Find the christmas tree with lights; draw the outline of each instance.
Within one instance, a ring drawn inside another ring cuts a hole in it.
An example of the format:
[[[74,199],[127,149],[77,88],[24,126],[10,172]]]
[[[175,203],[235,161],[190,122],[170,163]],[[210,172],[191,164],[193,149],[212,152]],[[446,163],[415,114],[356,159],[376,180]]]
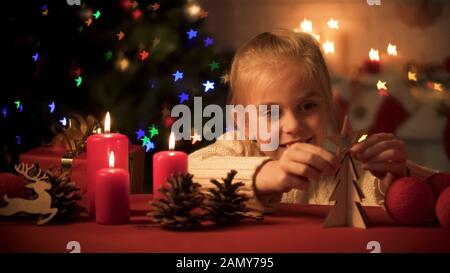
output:
[[[19,154],[50,141],[54,135],[50,128],[55,124],[65,127],[69,126],[71,114],[78,114],[85,117],[91,114],[101,121],[107,110],[112,114],[115,130],[127,135],[134,143],[143,145],[149,157],[154,151],[166,149],[170,128],[174,120],[170,115],[170,109],[177,104],[184,104],[192,108],[194,96],[201,96],[205,104],[225,104],[228,88],[225,77],[233,53],[222,50],[214,39],[214,35],[204,32],[201,26],[210,15],[195,1],[178,0],[168,1],[136,1],[132,0],[102,1],[82,1],[81,5],[70,5],[65,1],[51,1],[45,2],[31,1],[19,2],[9,1],[4,9],[8,19],[5,29],[7,39],[4,63],[7,70],[4,84],[10,87],[0,93],[2,114],[0,124],[2,149],[1,171],[12,171]],[[205,141],[193,144],[187,140],[178,142],[177,148],[189,152],[209,144]]]

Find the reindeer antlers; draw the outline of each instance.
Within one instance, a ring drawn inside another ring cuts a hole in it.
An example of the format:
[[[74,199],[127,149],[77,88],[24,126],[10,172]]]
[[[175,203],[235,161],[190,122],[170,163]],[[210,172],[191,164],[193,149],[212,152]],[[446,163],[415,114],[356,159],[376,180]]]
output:
[[[37,174],[31,174],[31,172],[34,168],[35,170],[35,165],[30,165],[23,163],[19,163],[21,164],[15,165],[15,169],[18,173],[22,175],[27,179],[31,181],[37,182],[42,181],[42,182],[48,179],[48,177],[47,173],[42,173],[42,170],[39,168],[37,168],[38,170]]]

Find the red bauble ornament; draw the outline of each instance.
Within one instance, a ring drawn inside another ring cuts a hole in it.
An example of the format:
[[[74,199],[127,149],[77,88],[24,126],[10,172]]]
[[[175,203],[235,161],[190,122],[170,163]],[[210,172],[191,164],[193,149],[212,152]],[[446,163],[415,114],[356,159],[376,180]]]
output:
[[[437,200],[441,193],[448,187],[450,187],[450,173],[438,173],[429,177],[426,181],[426,182],[431,189],[434,195],[435,200]]]
[[[24,186],[28,183],[26,181],[23,177],[10,173],[0,173],[0,207],[6,206],[6,202],[4,202],[3,197],[6,193],[10,198],[28,198],[28,189]]]
[[[427,184],[415,178],[409,177],[403,177],[393,182],[387,191],[385,203],[386,209],[390,216],[398,223],[408,225],[412,225],[421,223],[425,220],[432,217],[434,213],[434,201],[433,192]]]
[[[442,226],[446,228],[450,228],[450,187],[447,187],[440,195],[436,203],[436,205],[435,209],[437,218],[439,222]]]

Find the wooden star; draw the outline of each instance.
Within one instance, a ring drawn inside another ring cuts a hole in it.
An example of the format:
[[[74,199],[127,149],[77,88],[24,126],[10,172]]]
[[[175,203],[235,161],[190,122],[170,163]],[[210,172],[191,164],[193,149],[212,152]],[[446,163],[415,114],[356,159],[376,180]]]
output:
[[[327,138],[337,146],[337,154],[345,153],[349,151],[352,146],[356,143],[362,141],[366,135],[366,131],[364,130],[353,130],[348,117],[347,114],[344,119],[343,125],[340,133],[341,134],[337,135],[330,136]]]

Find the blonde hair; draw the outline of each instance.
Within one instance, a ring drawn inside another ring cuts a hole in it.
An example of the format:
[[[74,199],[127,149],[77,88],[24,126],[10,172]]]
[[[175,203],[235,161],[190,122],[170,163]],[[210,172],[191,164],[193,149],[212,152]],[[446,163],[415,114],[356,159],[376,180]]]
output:
[[[234,56],[230,72],[230,86],[231,88],[228,99],[228,104],[237,104],[242,103],[242,99],[245,87],[255,83],[255,80],[260,83],[269,84],[275,79],[274,70],[278,72],[283,72],[283,65],[287,62],[293,62],[298,63],[302,70],[298,78],[304,86],[313,87],[318,87],[324,100],[327,110],[326,114],[333,131],[336,130],[337,124],[334,105],[332,99],[330,76],[321,51],[319,46],[314,37],[306,33],[300,32],[299,33],[289,30],[281,29],[275,31],[262,33],[252,38],[239,48]],[[264,70],[270,73],[270,77],[264,77]]]

